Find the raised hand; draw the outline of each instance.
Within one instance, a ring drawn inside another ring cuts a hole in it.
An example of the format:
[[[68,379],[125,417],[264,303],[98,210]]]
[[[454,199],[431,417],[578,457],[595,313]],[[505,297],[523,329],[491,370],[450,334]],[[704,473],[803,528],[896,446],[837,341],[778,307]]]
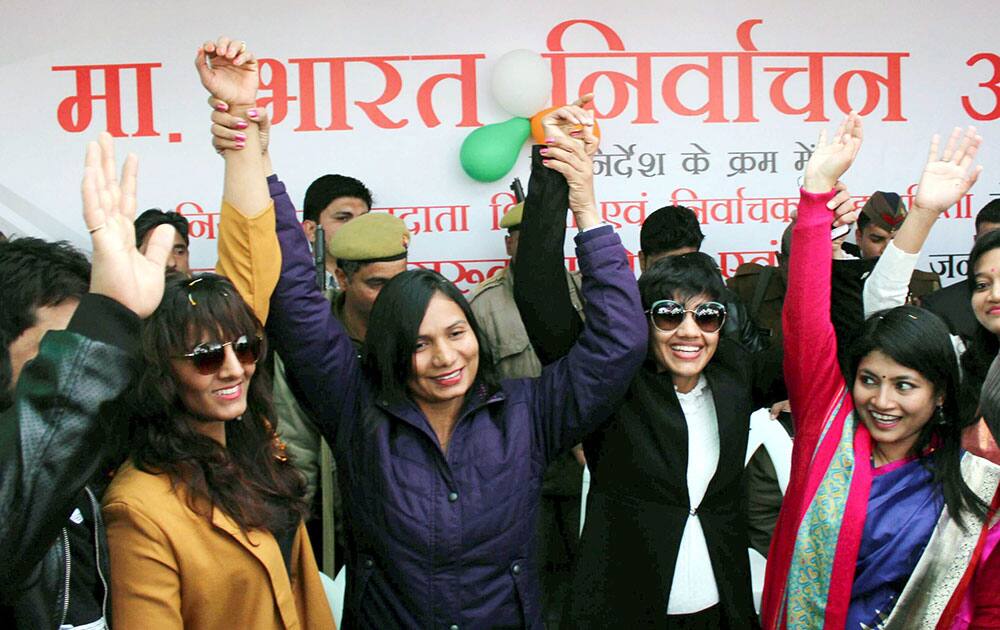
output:
[[[220,154],[227,150],[242,150],[245,146],[250,125],[248,120],[228,113],[229,107],[225,102],[209,96],[209,103],[214,110],[211,116],[212,124],[211,128],[213,148]],[[260,142],[261,154],[267,154],[268,149],[270,125],[269,117],[266,108],[254,108],[254,116],[247,115],[251,121],[257,123],[257,134]]]
[[[979,165],[972,169],[973,162],[983,139],[976,132],[975,127],[969,126],[963,135],[961,128],[956,127],[950,136],[942,156],[938,157],[940,138],[936,133],[932,138],[927,163],[920,180],[913,204],[914,208],[922,208],[939,214],[957,203],[976,182],[983,167]]]
[[[841,124],[832,141],[828,142],[825,130],[821,131],[816,147],[806,166],[803,181],[803,188],[810,193],[824,193],[829,192],[854,161],[861,146],[863,138],[861,118],[852,111]]]
[[[253,107],[256,103],[256,94],[259,82],[258,65],[255,56],[246,50],[245,42],[220,37],[216,42],[205,42],[198,50],[195,62],[202,84],[214,97],[229,104],[230,107]]]
[[[549,113],[543,117],[541,123],[546,139],[575,138],[582,141],[587,155],[595,155],[599,147],[599,141],[593,133],[593,113],[585,108],[593,99],[593,94],[586,94],[576,100],[573,104],[564,106]]]
[[[114,149],[110,134],[102,132],[98,142],[90,142],[87,147],[82,188],[83,210],[84,220],[92,239],[93,257],[90,291],[114,299],[141,317],[148,317],[159,304],[163,294],[165,268],[173,243],[172,226],[159,225],[150,235],[145,255],[136,250],[134,222],[136,206],[137,157],[130,153],[123,166],[120,181],[117,176]]]
[[[566,179],[569,190],[569,205],[574,214],[578,226],[583,229],[599,224],[600,220],[593,188],[593,163],[584,141],[564,135],[556,138],[550,138],[545,148],[541,149],[543,165],[562,174]],[[588,127],[583,128],[589,131]]]

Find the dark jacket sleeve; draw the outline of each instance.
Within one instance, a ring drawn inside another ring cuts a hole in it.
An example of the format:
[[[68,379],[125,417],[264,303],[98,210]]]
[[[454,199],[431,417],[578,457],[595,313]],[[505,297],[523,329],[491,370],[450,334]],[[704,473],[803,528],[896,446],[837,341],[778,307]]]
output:
[[[532,167],[527,197],[525,201],[516,257],[512,264],[514,276],[514,297],[531,343],[542,364],[546,365],[567,354],[582,330],[583,324],[570,299],[565,276],[564,249],[568,203],[568,185],[563,175],[542,165],[541,146],[537,145],[532,148]]]
[[[748,519],[748,530],[750,546],[766,558],[781,507],[783,496],[773,463],[766,449],[762,445],[753,455],[747,465],[745,480],[747,489]]]
[[[598,428],[618,406],[646,354],[648,335],[636,281],[621,242],[610,226],[602,226],[575,236],[582,274],[586,324],[581,334],[566,356],[543,368],[541,376],[530,380],[534,422],[545,461],[551,461],[558,453],[571,447]]]
[[[84,296],[66,331],[51,331],[43,337],[38,354],[22,371],[15,390],[13,404],[0,414],[0,550],[0,590],[17,588],[57,538],[72,512],[74,502],[98,469],[107,435],[102,417],[111,415],[110,405],[125,391],[138,364],[134,353],[138,340],[139,319],[134,313],[107,297],[90,294]]]
[[[288,384],[299,401],[303,403],[331,448],[336,450],[342,421],[360,416],[356,411],[368,395],[367,384],[363,378],[356,352],[347,332],[331,313],[330,305],[317,286],[314,268],[308,242],[283,183],[274,175],[268,177],[270,193],[275,205],[277,234],[282,254],[281,275],[271,299],[267,331],[284,363]]]
[[[747,307],[735,292],[727,288],[722,295],[728,313],[723,332],[732,339],[739,342],[749,353],[756,354],[768,348],[769,344],[769,339],[756,324],[753,320]]]
[[[864,282],[874,269],[877,259],[859,259],[857,260],[836,260],[832,262],[831,298],[830,302],[831,310],[830,315],[836,335],[840,365],[846,379],[850,373],[850,352],[854,343],[863,334],[865,320],[863,301]]]

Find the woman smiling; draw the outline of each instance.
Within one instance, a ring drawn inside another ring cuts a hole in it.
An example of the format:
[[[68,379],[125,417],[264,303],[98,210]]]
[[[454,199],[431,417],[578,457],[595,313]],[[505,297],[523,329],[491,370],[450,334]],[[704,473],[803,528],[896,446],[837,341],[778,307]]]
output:
[[[621,241],[608,226],[600,226],[590,180],[574,179],[589,201],[571,206],[581,232],[576,239],[587,309],[587,327],[566,358],[546,368],[538,378],[496,381],[490,354],[464,296],[442,275],[426,269],[405,271],[386,283],[373,307],[361,362],[348,335],[317,288],[309,246],[283,184],[270,177],[281,257],[265,257],[234,239],[220,238],[220,256],[235,268],[253,268],[264,277],[280,267],[268,328],[286,365],[290,384],[300,395],[334,452],[349,525],[345,625],[361,627],[510,628],[543,626],[535,553],[535,531],[542,479],[547,463],[605,422],[641,361],[647,338],[637,290]],[[252,56],[222,40],[205,47],[212,64],[200,65],[203,84],[237,116],[249,116],[255,105],[258,72]],[[235,204],[222,220],[249,227],[258,216]],[[566,107],[549,116],[589,126],[593,122],[581,111]],[[247,174],[262,179],[260,165],[247,165]],[[251,278],[244,290],[263,284]]]
[[[611,420],[583,441],[591,482],[570,599],[565,608],[563,625],[576,628],[638,627],[697,628],[745,628],[757,625],[750,584],[746,514],[743,505],[743,464],[752,409],[751,361],[740,343],[722,336],[727,311],[720,301],[725,290],[716,263],[706,254],[696,252],[662,258],[647,268],[638,281],[649,336],[645,360]],[[560,338],[533,313],[545,309],[547,320],[574,317],[572,309],[561,315],[552,313],[552,291],[565,291],[561,235],[566,223],[562,204],[524,208],[515,274],[520,278],[514,292],[528,333],[535,344],[549,344],[538,350],[539,355],[555,356],[573,340]],[[538,159],[541,153],[580,163],[586,171],[586,143],[568,136],[552,136],[552,141],[543,149],[536,148],[532,175],[548,166]]]
[[[218,275],[204,274],[191,279],[177,275],[169,278],[161,305],[144,325],[141,345],[148,362],[137,383],[128,461],[118,470],[103,500],[112,567],[112,597],[115,626],[150,628],[219,628],[334,627],[303,522],[306,511],[304,481],[288,460],[270,422],[270,380],[256,369],[264,349],[262,327],[231,283]]]
[[[831,268],[828,231],[835,216],[827,209],[836,183],[853,162],[863,141],[860,119],[852,113],[829,144],[822,134],[805,171],[798,217],[793,233],[788,287],[783,316],[786,379],[796,429],[791,478],[769,556],[762,614],[765,628],[800,627],[882,627],[896,606],[940,520],[943,506],[959,526],[979,522],[985,511],[982,499],[967,485],[961,474],[961,425],[958,409],[959,371],[945,324],[930,312],[904,305],[867,318],[860,337],[850,349],[846,382],[837,361],[837,345],[829,315]],[[914,201],[916,217],[948,208],[973,184],[975,171],[969,170],[978,142],[969,136],[961,145],[950,144],[942,160],[935,141]]]

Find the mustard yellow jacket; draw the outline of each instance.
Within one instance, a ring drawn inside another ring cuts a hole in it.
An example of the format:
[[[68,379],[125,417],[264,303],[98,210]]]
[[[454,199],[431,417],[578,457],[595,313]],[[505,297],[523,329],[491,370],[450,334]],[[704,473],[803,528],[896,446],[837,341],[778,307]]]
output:
[[[173,490],[168,476],[144,473],[128,462],[120,468],[105,494],[103,511],[109,544],[113,627],[126,630],[196,629],[331,629],[335,626],[304,525],[300,523],[293,545],[290,578],[275,538],[268,532],[253,530],[244,534],[233,520],[215,508],[211,522],[188,507],[183,487]]]

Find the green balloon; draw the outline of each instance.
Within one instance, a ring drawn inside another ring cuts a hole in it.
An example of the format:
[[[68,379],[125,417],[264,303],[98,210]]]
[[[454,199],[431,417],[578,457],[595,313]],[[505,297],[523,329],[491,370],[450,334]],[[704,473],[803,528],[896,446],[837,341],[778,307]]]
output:
[[[517,117],[504,122],[483,126],[471,132],[463,142],[460,152],[460,159],[463,170],[472,178],[481,182],[493,182],[505,176],[514,166],[521,149],[531,132],[529,119]]]

